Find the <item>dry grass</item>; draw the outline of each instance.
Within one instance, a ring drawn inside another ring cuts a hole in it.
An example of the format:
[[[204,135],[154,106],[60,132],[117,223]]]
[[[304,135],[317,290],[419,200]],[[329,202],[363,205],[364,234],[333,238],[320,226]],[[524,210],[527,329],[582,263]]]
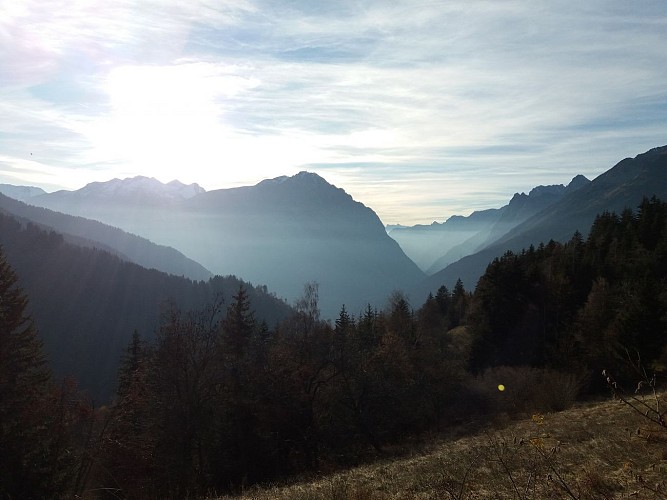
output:
[[[306,482],[285,486],[247,491],[241,498],[253,499],[348,500],[423,499],[609,499],[614,498],[667,499],[667,437],[664,431],[618,401],[601,403],[581,405],[563,412],[528,417],[501,428],[492,425],[484,432],[473,436],[433,444],[418,456],[375,463]],[[660,396],[664,403],[667,393]]]

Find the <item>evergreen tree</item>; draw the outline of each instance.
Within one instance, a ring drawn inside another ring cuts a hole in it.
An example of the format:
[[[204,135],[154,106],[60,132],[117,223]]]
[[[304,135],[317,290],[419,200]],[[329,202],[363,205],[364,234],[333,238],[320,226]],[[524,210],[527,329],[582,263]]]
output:
[[[463,283],[460,278],[458,278],[452,293],[450,306],[449,309],[449,327],[454,328],[459,325],[463,324],[466,313],[467,313],[469,298],[464,288]]]
[[[120,367],[118,378],[118,383],[117,394],[121,399],[129,394],[141,368],[147,356],[145,343],[141,338],[137,330],[135,330],[130,344],[127,348]]]
[[[51,439],[59,436],[49,436],[55,416],[50,415],[49,407],[53,393],[50,381],[50,374],[42,350],[42,345],[33,322],[26,312],[28,298],[17,284],[17,277],[0,248],[0,498],[33,498],[58,497],[63,490],[66,479],[57,462],[58,443]]]
[[[447,315],[450,307],[451,299],[450,294],[448,288],[443,284],[437,291],[435,298],[437,304],[440,310],[440,313],[443,317]]]
[[[380,325],[381,321],[377,311],[373,309],[369,303],[362,316],[360,317],[358,325],[358,333],[361,343],[364,348],[369,348],[372,346],[376,346],[381,335],[380,331],[381,329]]]
[[[238,357],[243,355],[256,329],[256,323],[247,292],[241,284],[237,293],[233,298],[233,303],[228,307],[225,319],[223,321],[222,326],[225,348],[230,350],[230,353]]]
[[[387,320],[386,327],[388,331],[394,334],[404,342],[410,344],[415,341],[415,332],[414,315],[406,296],[403,292],[396,291],[389,297],[389,305],[387,313]]]
[[[109,484],[121,488],[129,498],[139,498],[149,496],[153,489],[149,480],[156,472],[154,465],[156,461],[154,456],[159,424],[154,410],[160,405],[155,402],[154,387],[151,386],[151,358],[153,351],[135,329],[131,341],[124,354],[118,376],[117,396],[112,409],[102,453],[104,480],[109,480]]]
[[[354,320],[350,316],[346,309],[344,303],[339,314],[339,318],[335,322],[335,327],[336,333],[344,336],[353,325],[354,327]]]
[[[343,305],[340,311],[339,316],[335,321],[334,338],[334,354],[333,352],[334,361],[339,365],[345,365],[348,361],[349,355],[347,347],[348,347],[348,338],[354,333],[355,325],[354,319],[351,318],[344,305]]]

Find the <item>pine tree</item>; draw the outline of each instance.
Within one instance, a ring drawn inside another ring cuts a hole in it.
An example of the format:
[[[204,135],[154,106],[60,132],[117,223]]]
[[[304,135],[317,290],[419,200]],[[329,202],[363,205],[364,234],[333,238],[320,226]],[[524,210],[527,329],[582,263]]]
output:
[[[439,308],[441,316],[447,316],[451,302],[451,297],[448,288],[443,284],[437,291],[435,298],[435,300]]]
[[[118,375],[118,386],[103,450],[103,468],[112,487],[121,489],[128,498],[145,498],[155,491],[149,478],[156,475],[155,456],[156,441],[159,436],[159,424],[155,410],[160,408],[160,402],[156,400],[154,387],[152,386],[151,359],[154,353],[149,344],[140,337],[139,333],[135,329],[132,339],[124,353]]]
[[[469,298],[464,288],[462,280],[459,277],[454,287],[448,312],[449,314],[449,327],[453,328],[463,324],[468,306]]]
[[[141,338],[138,331],[134,330],[131,342],[127,348],[121,363],[121,367],[119,371],[118,380],[117,396],[121,398],[128,396],[132,388],[133,383],[137,377],[139,371],[147,356],[146,347],[145,343]]]
[[[379,325],[380,321],[378,317],[378,312],[372,308],[370,304],[368,304],[366,309],[361,317],[360,316],[358,327],[358,333],[362,347],[369,350],[371,347],[376,346],[379,341],[381,334]]]
[[[226,347],[232,351],[230,352],[238,357],[243,355],[256,329],[256,321],[254,317],[254,313],[251,309],[250,301],[247,292],[241,284],[237,293],[233,298],[234,300],[227,309],[226,316],[222,324],[223,334],[225,339]]]
[[[342,355],[345,345],[347,339],[351,334],[354,327],[354,319],[350,317],[350,316],[346,309],[344,303],[338,317],[335,321],[334,338],[336,349],[338,354]]]
[[[52,440],[48,433],[51,417],[48,410],[51,395],[50,372],[47,366],[36,328],[26,312],[28,298],[17,284],[18,279],[0,248],[0,498],[28,498],[57,497],[63,485],[58,483],[57,465],[53,459]]]

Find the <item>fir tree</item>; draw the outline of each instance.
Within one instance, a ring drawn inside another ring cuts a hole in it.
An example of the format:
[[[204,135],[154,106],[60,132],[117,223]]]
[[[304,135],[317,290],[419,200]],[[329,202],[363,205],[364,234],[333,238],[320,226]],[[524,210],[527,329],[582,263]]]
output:
[[[234,300],[227,309],[226,316],[222,324],[226,345],[235,356],[242,356],[256,331],[256,321],[254,317],[254,313],[251,309],[250,301],[247,292],[241,284],[237,293],[233,298]]]
[[[48,434],[52,418],[48,411],[52,389],[50,382],[50,372],[46,364],[36,327],[26,312],[28,298],[17,284],[18,278],[6,260],[4,254],[0,248],[0,498],[28,498],[57,497],[66,480],[59,476],[53,448],[54,442]]]

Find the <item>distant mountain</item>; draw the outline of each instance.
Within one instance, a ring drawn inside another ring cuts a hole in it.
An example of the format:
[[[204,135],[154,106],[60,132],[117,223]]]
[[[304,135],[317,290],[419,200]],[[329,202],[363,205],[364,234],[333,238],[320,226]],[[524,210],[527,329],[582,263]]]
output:
[[[45,345],[45,350],[57,376],[74,375],[82,389],[89,391],[96,404],[107,402],[112,395],[121,357],[135,330],[144,338],[152,338],[157,328],[167,300],[186,311],[209,304],[221,294],[228,305],[243,283],[258,321],[265,320],[270,327],[285,318],[292,312],[289,306],[266,292],[265,287],[254,287],[233,277],[219,277],[197,282],[142,267],[122,260],[106,251],[69,244],[59,233],[43,230],[35,225],[0,212],[0,243],[9,263],[16,270],[20,285],[29,297],[29,312],[35,321]]]
[[[37,187],[31,186],[18,186],[7,184],[0,184],[0,193],[15,199],[20,200],[26,200],[47,193],[42,189]]]
[[[59,206],[68,209],[74,206],[84,207],[94,203],[102,208],[107,205],[115,206],[120,203],[130,207],[135,206],[168,206],[193,197],[206,191],[196,183],[187,185],[175,180],[165,184],[156,179],[143,176],[137,176],[132,178],[120,179],[115,179],[105,182],[93,182],[76,191],[69,191],[63,190],[42,195],[30,201],[42,205],[41,199],[48,199],[48,207],[57,210]]]
[[[39,207],[35,207],[0,194],[0,211],[13,215],[19,219],[32,222],[42,227],[61,233],[67,241],[86,247],[97,248],[111,252],[123,259],[140,265],[149,269],[153,268],[167,273],[190,278],[196,280],[206,280],[212,277],[212,273],[201,265],[185,256],[173,248],[155,244],[146,239],[96,221],[64,214]]]
[[[516,193],[507,205],[501,209],[501,216],[495,224],[484,242],[477,250],[490,246],[504,236],[509,231],[531,217],[562,199],[566,195],[577,190],[591,182],[583,176],[577,175],[567,186],[563,185],[538,186],[532,189],[527,196],[525,193]]]
[[[271,289],[292,302],[301,295],[305,282],[318,282],[320,289],[320,306],[325,317],[335,317],[344,303],[350,312],[359,313],[367,303],[380,304],[394,289],[404,289],[422,280],[424,275],[387,234],[380,220],[374,212],[316,174],[303,172],[291,177],[284,176],[263,181],[254,186],[203,192],[182,200],[157,203],[143,201],[135,196],[131,205],[121,196],[108,195],[112,187],[99,185],[72,192],[60,192],[37,197],[34,203],[71,214],[84,215],[143,236],[158,243],[174,247],[217,274],[233,274],[253,282],[266,284]]]
[[[460,277],[467,289],[472,290],[489,263],[496,257],[500,256],[508,250],[519,251],[526,249],[531,245],[537,246],[542,242],[546,244],[550,240],[564,242],[569,240],[577,230],[586,238],[596,216],[606,211],[620,213],[626,208],[635,209],[641,202],[644,197],[656,196],[660,199],[667,200],[667,146],[655,148],[632,159],[626,158],[590,182],[568,193],[559,200],[513,228],[491,245],[478,252],[451,264],[441,271],[431,276],[413,292],[418,297],[424,296],[444,284],[451,287]]]
[[[429,226],[400,227],[388,229],[388,234],[398,242],[409,257],[413,259],[427,274],[434,274],[451,263],[491,245],[513,228],[537,213],[561,199],[565,195],[582,187],[591,182],[583,176],[577,175],[567,186],[561,185],[539,186],[532,189],[528,194],[516,193],[507,205],[500,208],[474,212],[469,216],[452,216],[443,224],[435,222]]]
[[[449,218],[443,223],[434,222],[430,225],[419,225],[408,227],[404,226],[391,228],[387,226],[387,231],[390,237],[397,241],[406,254],[423,270],[430,274],[430,269],[437,265],[436,262],[442,259],[451,259],[447,262],[454,261],[475,250],[482,242],[472,243],[472,249],[470,249],[471,243],[466,243],[473,237],[480,234],[486,235],[497,221],[501,214],[500,208],[481,211],[476,211],[466,217],[456,215]]]

